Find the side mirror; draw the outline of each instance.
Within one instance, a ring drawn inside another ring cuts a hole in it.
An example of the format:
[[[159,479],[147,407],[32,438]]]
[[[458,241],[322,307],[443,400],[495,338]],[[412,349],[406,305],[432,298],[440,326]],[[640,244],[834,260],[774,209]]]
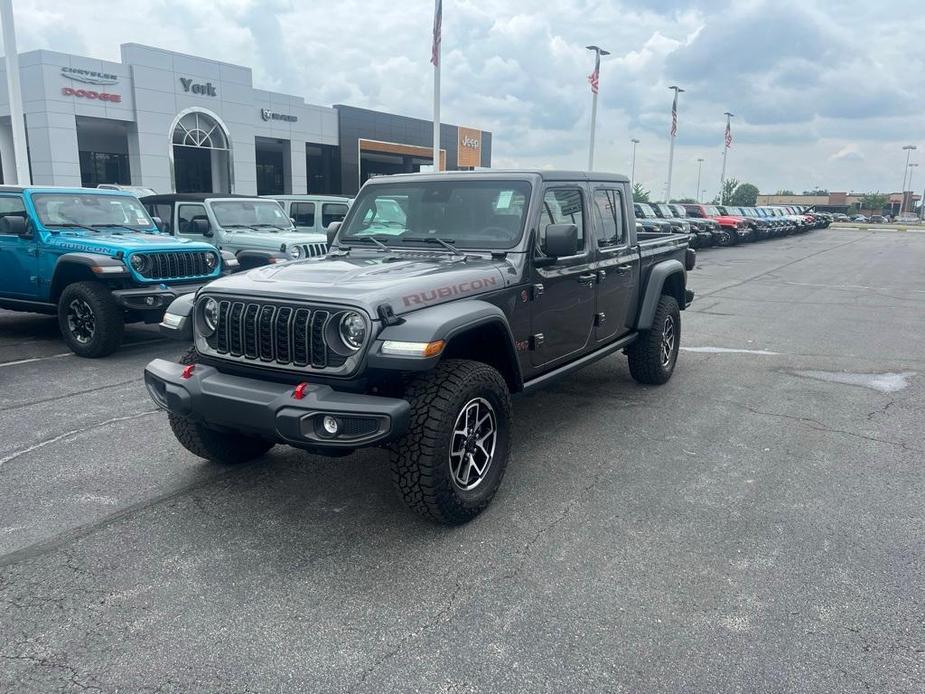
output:
[[[209,221],[205,219],[196,218],[196,219],[191,220],[188,233],[195,233],[203,235],[205,237],[212,237],[213,233],[211,229]]]
[[[18,216],[10,215],[0,218],[0,233],[7,235],[16,236],[23,238],[32,238],[32,232],[24,216]]]
[[[546,227],[543,249],[547,255],[556,258],[572,256],[578,253],[578,232],[576,224],[553,224]]]
[[[332,245],[341,226],[341,222],[331,222],[326,229],[327,240],[328,246]]]
[[[160,232],[164,232],[166,228],[164,223],[162,219],[158,216],[154,216],[152,219],[156,227]]]

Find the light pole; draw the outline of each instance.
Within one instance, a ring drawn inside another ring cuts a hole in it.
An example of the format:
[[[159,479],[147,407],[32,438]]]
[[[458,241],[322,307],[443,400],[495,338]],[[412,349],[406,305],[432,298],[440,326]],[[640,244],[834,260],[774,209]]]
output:
[[[907,185],[910,190],[910,203],[914,209],[914,203],[912,191],[912,177],[914,172],[914,168],[918,167],[920,165],[917,163],[909,163],[908,168],[909,172]],[[903,192],[902,201],[905,202],[905,192]]]
[[[670,141],[669,158],[668,175],[666,187],[666,203],[671,197],[671,191],[674,151],[675,141],[677,134],[678,112],[678,98],[679,94],[684,92],[685,90],[673,85],[668,88],[674,91],[674,96],[672,106],[672,122],[670,132]]]
[[[731,119],[735,115],[729,112],[724,113],[727,119],[724,137],[724,142],[723,159],[721,176],[720,203],[724,202],[723,197],[728,149],[730,148],[732,140],[731,129]]]
[[[701,182],[702,164],[704,160],[703,158],[698,158],[698,174],[697,185],[696,189],[698,196],[698,202],[702,201],[699,196],[700,186]]]
[[[636,152],[636,148],[640,141],[640,140],[636,138],[632,138],[631,142],[633,146],[632,151],[632,158],[630,183],[631,183],[630,189],[632,190],[635,180],[635,172]]]
[[[31,184],[31,178],[27,150],[27,146],[20,83],[20,76],[17,50],[16,45],[12,0],[0,0],[0,20],[2,24],[3,46],[5,54],[6,71],[11,120],[12,138],[16,177],[15,183],[25,186]]]
[[[904,169],[904,174],[902,186],[900,191],[901,195],[901,201],[899,213],[900,215],[904,212],[905,193],[907,177],[911,154],[911,152],[917,149],[917,145],[907,145],[902,147],[902,150],[906,151],[907,157]]]
[[[592,93],[592,103],[591,126],[589,149],[588,170],[592,172],[594,159],[596,122],[599,86],[600,69],[601,57],[611,53],[595,45],[585,47],[589,50],[595,53],[595,69],[589,77]]]

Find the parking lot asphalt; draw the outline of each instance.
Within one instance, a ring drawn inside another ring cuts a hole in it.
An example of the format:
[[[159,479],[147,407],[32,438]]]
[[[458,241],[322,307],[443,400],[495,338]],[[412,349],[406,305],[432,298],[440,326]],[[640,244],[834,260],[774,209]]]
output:
[[[147,360],[181,353],[150,327],[127,329],[127,347],[104,361],[68,357],[52,318],[0,312],[0,691],[445,691],[922,691],[925,680],[925,409],[925,235],[827,230],[755,244],[702,251],[689,283],[699,296],[683,317],[682,351],[674,378],[662,388],[634,384],[622,356],[604,360],[538,393],[515,399],[514,456],[494,505],[465,528],[433,527],[405,510],[391,489],[385,452],[373,450],[330,461],[279,446],[255,464],[226,469],[200,461],[181,448],[145,393],[140,374]]]

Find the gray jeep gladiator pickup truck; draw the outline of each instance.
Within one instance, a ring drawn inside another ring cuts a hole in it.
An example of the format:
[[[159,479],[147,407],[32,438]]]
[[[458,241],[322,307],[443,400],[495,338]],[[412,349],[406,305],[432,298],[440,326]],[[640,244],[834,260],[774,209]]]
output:
[[[170,305],[162,326],[165,332],[195,345],[180,364],[157,359],[146,366],[145,383],[154,401],[167,412],[176,438],[195,455],[225,464],[258,458],[279,443],[322,454],[343,455],[363,446],[388,447],[393,479],[401,497],[414,511],[443,524],[460,524],[472,519],[489,504],[501,481],[511,452],[511,394],[530,390],[621,350],[628,356],[630,373],[639,383],[665,384],[675,367],[681,333],[680,312],[694,299],[686,279],[696,260],[687,236],[637,233],[628,179],[618,175],[546,171],[520,171],[396,175],[371,179],[363,187],[342,224],[329,228],[329,255],[260,268],[221,279]]]

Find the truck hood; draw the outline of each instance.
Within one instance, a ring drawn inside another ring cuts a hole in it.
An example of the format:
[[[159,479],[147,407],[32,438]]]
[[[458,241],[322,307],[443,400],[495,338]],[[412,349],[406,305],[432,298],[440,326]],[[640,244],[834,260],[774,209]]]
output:
[[[721,224],[721,225],[736,226],[744,220],[739,217],[723,215],[717,215],[710,218]]]
[[[471,256],[465,258],[447,253],[357,253],[354,249],[349,256],[336,255],[266,266],[220,279],[209,285],[208,292],[310,302],[335,303],[356,306],[364,309],[375,319],[378,305],[387,304],[398,314],[450,301],[473,297],[503,288],[517,277],[511,260]]]
[[[326,234],[316,233],[288,232],[252,232],[234,229],[224,229],[228,245],[238,246],[250,249],[266,249],[279,250],[284,244],[288,246],[294,245],[326,242]]]
[[[166,250],[214,250],[214,247],[206,243],[159,234],[111,230],[103,230],[97,233],[77,230],[68,230],[48,236],[47,243],[49,247],[67,251],[87,252],[110,255],[120,251],[125,252]]]

